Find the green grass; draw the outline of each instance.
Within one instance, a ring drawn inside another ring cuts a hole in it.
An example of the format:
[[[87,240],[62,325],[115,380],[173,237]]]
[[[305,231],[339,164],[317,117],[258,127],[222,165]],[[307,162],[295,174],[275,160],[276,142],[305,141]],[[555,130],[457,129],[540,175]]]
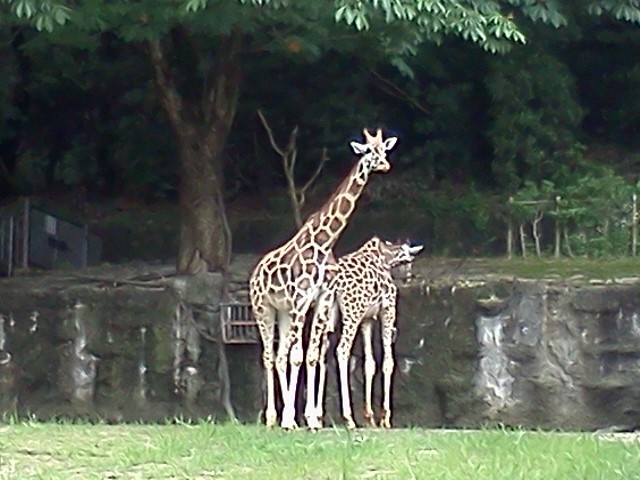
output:
[[[263,426],[203,423],[192,425],[103,425],[19,423],[0,426],[0,479],[246,479],[524,479],[640,479],[640,439],[607,439],[586,433],[578,434],[495,430],[480,431],[408,430],[363,430],[351,432],[341,429],[328,429],[320,432],[267,430]]]
[[[604,259],[581,258],[541,259],[537,258],[519,259],[496,259],[497,271],[531,277],[550,276],[557,276],[561,278],[570,278],[576,276],[583,276],[589,279],[601,279],[605,280],[626,277],[638,276],[640,272],[640,257],[620,257]]]

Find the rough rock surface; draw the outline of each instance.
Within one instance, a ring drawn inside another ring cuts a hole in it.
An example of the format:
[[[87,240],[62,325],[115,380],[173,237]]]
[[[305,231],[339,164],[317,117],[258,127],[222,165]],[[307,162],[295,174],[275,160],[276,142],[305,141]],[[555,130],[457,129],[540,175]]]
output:
[[[640,280],[635,278],[604,282],[577,279],[519,279],[496,276],[472,269],[450,275],[425,259],[414,265],[414,278],[409,282],[400,281],[393,425],[472,427],[495,424],[564,429],[632,428],[640,424]],[[239,419],[252,422],[259,418],[262,403],[260,345],[223,345],[219,322],[221,276],[215,274],[181,277],[172,276],[170,267],[155,265],[111,266],[74,273],[58,272],[0,280],[0,412],[44,418],[66,416],[113,421],[154,421],[177,416],[227,418],[230,404]],[[245,281],[256,257],[242,256],[233,264],[231,299],[246,302]],[[356,418],[362,424],[362,355],[359,343],[353,350],[353,395]],[[327,399],[327,421],[341,424],[334,361],[331,357]]]

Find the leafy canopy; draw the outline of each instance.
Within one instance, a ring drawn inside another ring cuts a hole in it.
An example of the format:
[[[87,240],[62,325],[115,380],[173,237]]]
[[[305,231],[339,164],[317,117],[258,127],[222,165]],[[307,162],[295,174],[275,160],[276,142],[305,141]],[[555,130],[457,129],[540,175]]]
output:
[[[494,53],[504,53],[517,43],[525,43],[525,36],[516,25],[522,17],[559,28],[568,24],[567,16],[580,9],[594,15],[610,15],[617,19],[640,24],[640,6],[636,0],[345,0],[330,2],[312,0],[175,0],[131,2],[124,0],[102,0],[70,2],[63,0],[0,0],[0,22],[18,19],[29,23],[38,30],[52,31],[56,25],[62,25],[70,21],[85,28],[116,31],[126,40],[158,37],[178,23],[188,25],[190,29],[207,35],[226,34],[234,29],[257,32],[262,25],[276,26],[286,38],[286,48],[297,51],[305,49],[316,57],[322,48],[348,47],[348,42],[333,39],[330,31],[343,26],[357,31],[376,35],[377,41],[396,67],[410,77],[413,72],[402,59],[403,55],[416,53],[418,45],[426,41],[441,43],[446,36],[455,36],[479,45],[485,50]],[[305,37],[306,42],[299,42],[298,35]]]
[[[332,3],[315,1],[297,2],[286,0],[240,0],[236,2],[217,0],[196,0],[134,3],[125,1],[68,3],[60,0],[0,0],[17,19],[29,20],[36,29],[51,31],[55,25],[61,25],[69,21],[92,23],[103,23],[104,28],[113,28],[109,21],[115,18],[114,14],[120,13],[122,22],[126,15],[127,23],[142,27],[146,23],[155,23],[154,28],[165,22],[186,21],[196,24],[207,16],[208,10],[216,13],[215,23],[219,24],[225,18],[229,20],[229,29],[249,20],[255,22],[261,18],[266,22],[273,21],[275,15],[280,19],[294,24],[295,19],[310,26],[312,22],[331,19],[337,23],[352,27],[359,31],[374,31],[382,36],[388,47],[395,49],[402,53],[413,52],[418,44],[426,40],[440,42],[445,35],[456,35],[479,44],[488,51],[496,52],[508,50],[510,42],[524,42],[524,35],[518,31],[511,15],[503,13],[502,8],[511,2],[449,0],[417,1],[395,0],[374,0],[366,1],[338,0]],[[248,11],[251,6],[259,15],[251,16]],[[145,23],[144,12],[148,13]],[[130,15],[137,12],[141,15]]]

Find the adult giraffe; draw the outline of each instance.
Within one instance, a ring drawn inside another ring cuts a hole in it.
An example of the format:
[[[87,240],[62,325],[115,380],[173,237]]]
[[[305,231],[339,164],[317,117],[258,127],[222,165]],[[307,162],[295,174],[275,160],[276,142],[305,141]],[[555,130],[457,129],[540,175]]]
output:
[[[332,295],[325,284],[337,274],[337,263],[332,253],[332,249],[347,225],[371,172],[388,172],[391,167],[386,153],[393,148],[397,140],[395,136],[384,140],[380,128],[373,136],[364,128],[365,143],[351,142],[352,150],[360,157],[350,172],[323,206],[309,217],[293,237],[283,245],[263,256],[254,269],[249,280],[249,294],[255,320],[259,330],[263,346],[262,358],[266,376],[267,398],[265,417],[267,427],[274,426],[277,420],[275,404],[274,359],[274,328],[277,323],[279,331],[279,343],[275,363],[283,399],[281,427],[287,429],[296,428],[295,413],[295,400],[300,366],[303,360],[302,332],[308,310],[323,295]]]

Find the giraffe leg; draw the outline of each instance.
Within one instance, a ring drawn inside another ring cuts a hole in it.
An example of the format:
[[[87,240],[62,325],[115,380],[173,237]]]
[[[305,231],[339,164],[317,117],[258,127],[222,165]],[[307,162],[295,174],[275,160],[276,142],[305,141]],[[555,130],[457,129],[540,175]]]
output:
[[[275,406],[274,356],[274,340],[273,335],[275,320],[275,310],[258,307],[254,309],[254,313],[261,337],[263,346],[262,358],[267,390],[267,397],[265,413],[265,422],[267,427],[274,427],[277,421],[277,412]]]
[[[357,331],[358,324],[352,320],[353,316],[346,311],[343,311],[342,324],[343,322],[342,333],[336,348],[336,354],[339,372],[340,382],[340,393],[343,418],[346,424],[347,428],[352,429],[356,427],[353,417],[351,402],[351,393],[349,381],[349,362],[354,339]]]
[[[295,428],[295,419],[291,425],[291,413],[287,412],[288,417],[285,423],[285,412],[287,408],[291,409],[288,403],[289,393],[290,388],[288,376],[287,376],[289,357],[293,341],[293,335],[291,329],[291,318],[288,314],[280,312],[278,320],[279,332],[279,338],[278,349],[275,364],[280,386],[284,406],[283,407],[281,425],[284,428]]]
[[[322,426],[322,419],[324,415],[324,404],[326,389],[326,383],[327,365],[328,361],[327,354],[330,342],[329,339],[329,332],[325,332],[321,346],[319,365],[318,392],[318,398],[316,408],[317,417]]]
[[[317,429],[322,427],[317,414],[316,374],[320,354],[319,345],[323,332],[323,324],[324,306],[319,299],[314,313],[306,356],[306,377],[307,382],[306,395],[306,402],[304,415],[307,426],[311,429]]]
[[[362,324],[362,333],[364,356],[365,384],[365,405],[364,416],[372,428],[376,426],[372,404],[373,379],[375,374],[376,364],[373,353],[372,338],[372,328],[373,322],[367,321]]]
[[[289,378],[287,383],[288,387],[284,392],[283,399],[283,407],[281,423],[281,427],[285,429],[294,429],[298,427],[295,418],[295,405],[299,372],[303,359],[302,338],[302,331],[305,315],[301,314],[297,314],[292,318],[291,327],[283,342],[283,347],[282,352],[279,350],[276,363],[281,369],[282,374],[286,378],[287,365],[289,368]]]
[[[381,428],[391,428],[391,398],[392,378],[395,366],[393,350],[393,344],[396,331],[395,322],[396,324],[396,308],[394,303],[392,306],[384,309],[382,316],[382,332],[383,354],[383,364],[382,368],[383,374],[383,401],[382,416],[380,424]]]
[[[334,297],[331,291],[326,291],[320,297],[317,302],[311,327],[311,331],[306,358],[307,386],[307,395],[305,411],[305,418],[308,426],[312,429],[317,429],[322,428],[322,405],[324,396],[324,392],[326,349],[325,343],[328,337],[329,319]],[[318,387],[316,392],[316,373],[319,368]]]
[[[323,338],[320,348],[319,365],[318,392],[316,410],[319,421],[321,422],[324,415],[324,405],[326,389],[326,380],[328,361],[328,352],[330,344],[329,334],[335,332],[335,325],[337,317],[337,304],[333,303],[329,315],[328,322],[325,326]]]
[[[290,371],[289,386],[287,394],[287,399],[285,399],[283,411],[282,427],[286,429],[297,429],[297,424],[295,418],[295,413],[296,397],[298,389],[298,378],[301,365],[302,365],[304,356],[302,344],[302,339],[297,335],[290,350],[289,367]]]

